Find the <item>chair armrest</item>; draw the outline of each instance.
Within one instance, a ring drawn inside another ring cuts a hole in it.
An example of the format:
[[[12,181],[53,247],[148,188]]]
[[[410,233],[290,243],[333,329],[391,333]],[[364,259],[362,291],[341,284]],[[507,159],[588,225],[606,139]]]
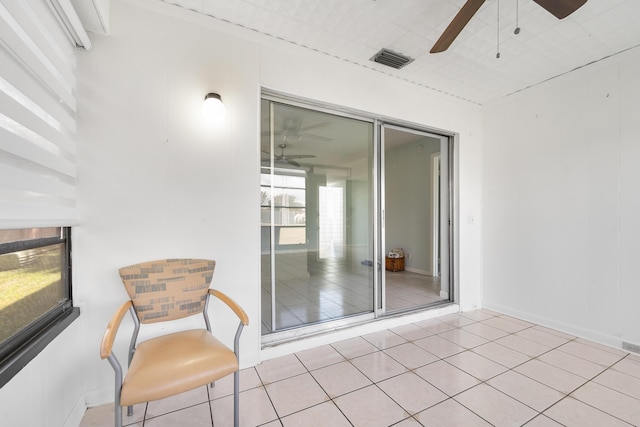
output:
[[[103,336],[100,348],[100,353],[101,359],[108,358],[111,354],[112,348],[115,338],[118,329],[125,314],[132,306],[132,302],[133,301],[129,300],[122,305],[114,315],[110,321]]]
[[[225,294],[215,289],[209,289],[209,294],[215,296],[223,302],[230,308],[233,310],[240,320],[243,325],[245,326],[249,324],[249,319],[247,315],[243,309],[233,300]]]

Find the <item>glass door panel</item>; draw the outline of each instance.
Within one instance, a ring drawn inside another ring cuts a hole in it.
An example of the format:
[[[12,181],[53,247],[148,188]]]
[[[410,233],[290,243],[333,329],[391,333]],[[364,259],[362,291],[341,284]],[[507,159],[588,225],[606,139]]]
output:
[[[383,312],[387,313],[409,310],[449,300],[448,263],[448,257],[442,254],[448,247],[448,179],[447,175],[448,153],[448,137],[390,125],[382,125],[381,130],[383,151],[382,162],[384,216],[382,222],[382,249],[385,262],[382,280]]]
[[[373,122],[263,99],[261,106],[261,181],[262,335],[295,328],[327,322],[374,311],[373,229]]]

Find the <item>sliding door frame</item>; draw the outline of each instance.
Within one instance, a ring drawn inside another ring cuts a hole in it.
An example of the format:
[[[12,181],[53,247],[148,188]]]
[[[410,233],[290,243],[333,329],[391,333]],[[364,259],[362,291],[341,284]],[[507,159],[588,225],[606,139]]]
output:
[[[378,179],[380,207],[376,211],[379,224],[376,229],[379,243],[376,254],[380,256],[380,264],[377,289],[380,294],[380,303],[375,305],[377,309],[376,317],[382,317],[387,315],[386,295],[386,274],[384,262],[386,243],[386,176],[385,172],[386,152],[385,129],[409,133],[440,140],[440,151],[438,155],[441,161],[439,166],[440,178],[439,188],[440,192],[440,199],[438,217],[438,224],[434,224],[432,230],[437,227],[437,237],[440,242],[440,261],[439,276],[442,283],[449,283],[446,293],[440,290],[439,295],[446,299],[441,302],[446,304],[454,302],[453,268],[455,264],[454,260],[453,227],[453,199],[454,195],[453,186],[454,181],[452,173],[454,169],[453,146],[453,136],[429,130],[421,126],[402,124],[396,121],[377,120],[378,124],[377,131],[379,135],[377,152],[380,156],[378,166]],[[429,304],[428,306],[420,305],[400,310],[394,310],[391,314],[403,313],[418,310],[424,310],[434,304]]]
[[[448,166],[440,169],[443,173],[446,168],[447,188],[440,187],[447,192],[448,202],[445,206],[441,206],[441,214],[447,216],[448,220],[441,232],[448,233],[448,249],[447,247],[449,292],[448,299],[442,304],[457,303],[458,287],[457,279],[458,263],[457,231],[458,215],[457,167],[458,163],[457,134],[447,131],[354,109],[342,107],[289,95],[263,88],[261,92],[261,99],[362,121],[371,123],[373,127],[373,154],[371,175],[372,183],[372,205],[375,212],[372,216],[373,236],[373,265],[375,269],[373,276],[373,311],[371,312],[280,331],[274,330],[276,317],[275,308],[275,272],[272,263],[271,274],[271,317],[272,333],[262,336],[262,346],[265,347],[357,324],[365,323],[393,315],[404,314],[405,312],[387,314],[385,308],[384,283],[385,266],[384,235],[384,209],[385,203],[384,172],[384,154],[383,127],[424,134],[428,136],[446,139]],[[432,305],[416,307],[414,311],[422,311],[430,309]],[[274,252],[274,236],[271,236],[272,257]],[[274,141],[271,137],[271,153],[274,148]],[[443,253],[445,248],[441,246]]]

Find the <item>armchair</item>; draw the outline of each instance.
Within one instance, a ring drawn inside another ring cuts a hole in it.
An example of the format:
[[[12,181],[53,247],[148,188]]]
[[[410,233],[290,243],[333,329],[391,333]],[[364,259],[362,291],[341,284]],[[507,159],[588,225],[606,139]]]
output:
[[[104,334],[100,349],[101,358],[108,360],[115,372],[115,427],[122,427],[122,407],[128,406],[128,416],[133,414],[133,405],[172,396],[216,381],[230,374],[234,373],[234,426],[239,426],[239,341],[242,330],[250,321],[241,307],[225,294],[210,287],[216,261],[200,259],[169,259],[141,263],[122,268],[119,272],[130,299],[119,308],[109,323]],[[218,298],[232,310],[239,319],[233,351],[212,335],[207,310],[211,296]],[[206,329],[194,329],[181,331],[153,338],[137,343],[137,339],[141,324],[170,321],[198,314],[203,314]],[[122,320],[128,311],[135,322],[128,353],[128,370],[124,376],[122,367],[112,350],[116,334]]]

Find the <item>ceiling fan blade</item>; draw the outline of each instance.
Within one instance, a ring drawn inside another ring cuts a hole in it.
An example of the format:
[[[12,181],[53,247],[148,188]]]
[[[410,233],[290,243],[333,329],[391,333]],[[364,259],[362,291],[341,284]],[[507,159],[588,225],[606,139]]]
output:
[[[296,167],[300,167],[300,163],[297,162],[297,161],[290,159],[292,158],[287,158],[287,162],[292,165]]]
[[[286,155],[285,157],[288,159],[293,159],[310,158],[314,158],[317,156],[313,155]]]
[[[299,136],[303,138],[312,139],[323,142],[329,142],[333,141],[333,138],[326,137],[318,135],[305,133],[300,133]]]
[[[436,42],[430,51],[430,53],[438,53],[447,50],[452,43],[471,19],[483,4],[484,4],[485,0],[467,0],[467,1],[456,15],[440,37]]]
[[[326,122],[321,122],[323,123],[319,123],[302,127],[301,127],[297,130],[301,131],[305,131],[318,128],[320,127],[324,127],[329,125],[332,123]]]
[[[562,19],[570,15],[586,3],[587,0],[534,0],[536,3],[555,16],[559,19]]]

